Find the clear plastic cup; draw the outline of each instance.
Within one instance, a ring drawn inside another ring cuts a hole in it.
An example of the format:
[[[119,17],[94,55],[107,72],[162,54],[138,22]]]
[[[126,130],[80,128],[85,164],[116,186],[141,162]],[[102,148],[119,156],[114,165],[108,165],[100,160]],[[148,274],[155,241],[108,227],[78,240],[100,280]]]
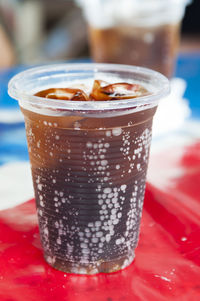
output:
[[[125,0],[121,1],[115,0],[77,0],[83,9],[88,25],[89,39],[92,57],[96,62],[128,64],[142,66],[150,68],[160,72],[170,78],[173,74],[179,43],[181,22],[185,11],[186,5],[191,1],[185,0]]]
[[[159,100],[169,92],[168,80],[159,73],[147,69],[122,65],[100,64],[65,64],[34,68],[18,74],[9,83],[9,95],[18,100],[25,119],[26,130],[39,223],[41,241],[46,261],[55,268],[66,272],[82,274],[93,274],[101,272],[112,272],[125,268],[134,260],[134,251],[137,245],[142,211],[152,126],[152,120]],[[107,80],[111,82],[129,82],[140,83],[150,91],[151,95],[133,99],[110,101],[68,101],[49,99],[33,96],[37,92],[51,87],[62,87],[71,86],[76,82],[90,84],[94,79]]]

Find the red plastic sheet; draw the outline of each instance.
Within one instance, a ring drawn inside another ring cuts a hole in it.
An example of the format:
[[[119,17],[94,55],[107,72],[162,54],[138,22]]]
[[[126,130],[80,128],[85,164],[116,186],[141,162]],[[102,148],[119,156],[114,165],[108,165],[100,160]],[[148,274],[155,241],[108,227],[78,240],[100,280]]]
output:
[[[188,146],[180,146],[152,156],[149,177],[149,181],[153,184],[147,184],[145,201],[139,245],[136,251],[136,259],[129,267],[122,271],[110,274],[104,274],[89,276],[67,274],[55,270],[45,263],[40,246],[35,208],[33,200],[12,209],[0,211],[0,301],[83,301],[158,301],[176,300],[181,301],[193,301],[200,300],[200,141]]]

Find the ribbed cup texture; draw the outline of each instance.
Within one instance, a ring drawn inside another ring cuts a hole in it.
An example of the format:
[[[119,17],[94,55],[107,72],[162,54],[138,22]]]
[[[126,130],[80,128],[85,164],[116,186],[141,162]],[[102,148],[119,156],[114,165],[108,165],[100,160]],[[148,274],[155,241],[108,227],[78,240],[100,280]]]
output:
[[[41,240],[47,262],[58,269],[68,272],[87,274],[116,271],[129,265],[134,257],[134,250],[137,244],[143,203],[147,167],[151,137],[152,119],[155,109],[151,109],[128,115],[122,120],[118,117],[105,121],[106,127],[98,125],[104,123],[103,119],[72,116],[60,117],[39,115],[22,109],[25,119],[29,153],[32,169],[33,181],[39,221]],[[140,113],[141,121],[134,123]]]

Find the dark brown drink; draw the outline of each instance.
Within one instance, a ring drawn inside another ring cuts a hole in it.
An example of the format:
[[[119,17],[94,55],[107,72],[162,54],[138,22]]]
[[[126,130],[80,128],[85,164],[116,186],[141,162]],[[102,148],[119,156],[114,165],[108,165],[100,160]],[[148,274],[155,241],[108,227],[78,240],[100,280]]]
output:
[[[167,93],[169,88],[167,79],[156,72],[146,69],[120,65],[82,64],[65,64],[34,68],[16,76],[9,84],[9,94],[18,99],[25,119],[26,130],[39,223],[41,241],[46,261],[53,267],[66,272],[84,274],[106,273],[116,271],[126,267],[133,261],[138,240],[140,223],[142,211],[147,167],[151,137],[152,119],[157,107],[158,100]],[[91,82],[89,89],[82,84]]]
[[[102,28],[89,27],[89,38],[91,49],[91,53],[94,61],[99,62],[129,64],[147,67],[160,72],[169,78],[173,76],[175,62],[179,43],[180,27],[180,21],[176,24],[172,24],[146,27],[128,26],[122,25],[118,27]]]
[[[155,108],[144,111],[111,118],[82,118],[75,116],[58,117],[52,116],[45,116],[22,109],[25,117],[26,128],[36,201],[39,216],[40,230],[46,260],[53,266],[66,272],[88,273],[111,272],[118,270],[128,265],[133,259],[134,255],[133,251],[137,244],[143,200],[151,134],[152,118],[155,112]],[[38,96],[47,94],[53,90],[37,93]]]

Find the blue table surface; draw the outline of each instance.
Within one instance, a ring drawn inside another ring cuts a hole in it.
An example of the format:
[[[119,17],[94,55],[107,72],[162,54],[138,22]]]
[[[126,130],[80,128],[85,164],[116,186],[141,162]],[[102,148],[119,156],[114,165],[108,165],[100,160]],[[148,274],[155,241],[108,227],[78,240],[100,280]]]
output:
[[[192,54],[183,54],[179,55],[177,63],[176,73],[176,77],[183,78],[187,83],[187,88],[184,97],[189,100],[189,105],[192,111],[192,118],[195,119],[200,117],[200,53],[194,53]],[[0,123],[0,165],[9,162],[15,161],[28,160],[28,155],[25,136],[24,124],[22,123],[8,124],[4,123]],[[4,70],[0,72],[0,109],[14,109],[19,110],[17,101],[13,100],[8,96],[7,89],[8,82],[12,76],[19,72],[28,68],[28,66],[16,66],[16,67]]]

